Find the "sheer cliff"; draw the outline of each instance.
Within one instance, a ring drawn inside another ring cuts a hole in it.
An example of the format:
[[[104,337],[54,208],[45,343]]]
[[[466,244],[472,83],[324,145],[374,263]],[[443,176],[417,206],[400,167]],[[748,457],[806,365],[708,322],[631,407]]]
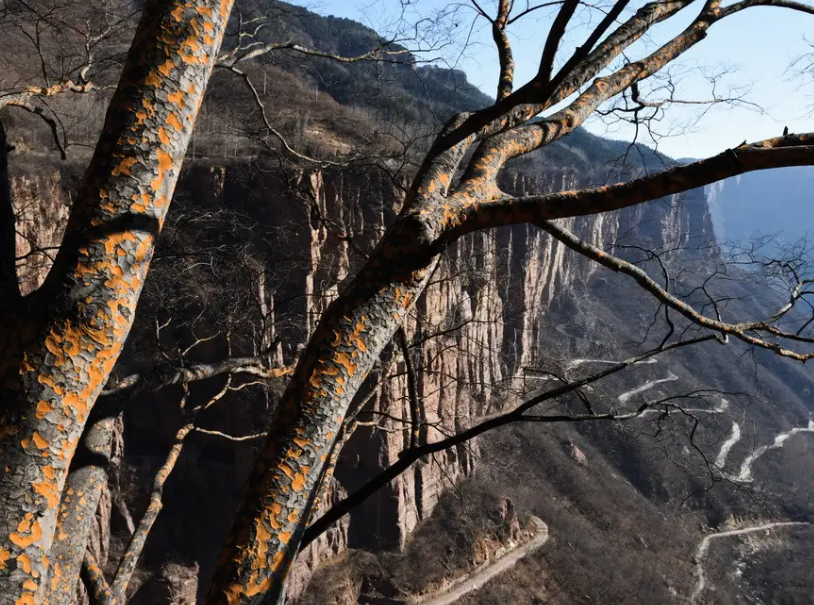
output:
[[[291,363],[313,329],[319,315],[391,221],[400,204],[399,190],[386,177],[366,170],[301,172],[293,181],[270,164],[188,162],[176,194],[172,228],[158,257],[129,353],[118,372],[123,375],[142,366],[137,349],[152,332],[163,301],[178,277],[172,254],[206,251],[212,245],[201,222],[220,214],[236,215],[252,227],[239,237],[255,239],[256,248],[265,247],[261,270],[264,280],[243,285],[244,294],[258,299],[265,310],[265,341],[275,343],[274,355],[283,363]],[[420,439],[431,442],[511,405],[529,386],[537,369],[551,358],[549,308],[598,271],[596,265],[582,261],[538,229],[523,226],[468,237],[449,250],[407,328],[418,379],[418,396],[424,406]],[[478,443],[469,443],[422,461],[351,513],[350,517],[301,556],[301,566],[309,567],[347,547],[399,549],[419,522],[430,516],[443,493],[478,467]],[[185,463],[174,478],[181,491],[169,490],[165,519],[154,531],[152,550],[177,549],[180,560],[199,561],[204,573],[210,567],[219,532],[184,544],[182,537],[199,534],[201,517],[182,513],[214,488],[221,500],[203,507],[217,519],[208,525],[223,530],[251,461],[252,443],[223,443],[203,438],[189,444]],[[352,492],[396,460],[410,439],[406,367],[396,351],[390,351],[384,359],[380,384],[361,398],[367,400],[357,429],[345,446],[335,474],[336,494]],[[702,191],[613,214],[578,219],[570,225],[581,237],[608,248],[618,241],[634,241],[657,248],[690,246],[711,239],[710,219]],[[20,213],[20,256],[56,245],[67,213],[69,176],[54,169],[37,175],[18,175],[11,181]],[[164,395],[128,408],[125,417],[124,463],[145,480],[160,463],[174,432],[173,395]],[[519,194],[573,188],[589,183],[596,175],[554,165],[530,174],[528,170],[508,174],[503,187]],[[269,402],[249,399],[217,422],[219,432],[243,436],[261,431]],[[210,306],[237,304],[227,299],[212,298]]]
[[[814,495],[784,443],[808,452],[810,373],[740,349],[708,343],[702,348],[636,367],[597,386],[593,394],[601,403],[619,407],[680,392],[706,396],[682,419],[654,417],[627,430],[617,426],[523,427],[460,445],[420,461],[358,507],[301,554],[289,594],[297,597],[319,564],[347,553],[412,558],[418,576],[427,558],[435,565],[433,581],[446,582],[447,560],[480,565],[512,540],[517,528],[468,545],[466,533],[500,503],[504,522],[510,508],[536,515],[552,528],[544,559],[532,559],[516,586],[546,603],[557,586],[561,602],[687,602],[696,568],[689,562],[703,528],[723,526],[734,515],[773,515],[797,519],[812,514]],[[234,75],[219,73],[213,78],[131,336],[114,377],[262,352],[275,366],[292,366],[327,305],[355,272],[399,210],[414,151],[448,114],[490,102],[458,72],[414,65],[342,65],[281,55],[268,63],[247,65],[267,111],[291,144],[321,161],[292,163],[259,123],[255,99],[235,87]],[[393,464],[412,441],[433,442],[500,412],[549,383],[625,357],[647,338],[663,311],[629,282],[570,251],[535,227],[521,226],[470,235],[449,248],[405,327],[407,357],[392,344],[357,399],[358,411],[323,502],[323,510]],[[226,403],[201,414],[201,430],[191,436],[164,492],[164,504],[131,587],[132,603],[192,603],[204,588],[283,381],[231,384]],[[98,558],[115,560],[147,502],[149,487],[190,407],[220,395],[225,380],[213,379],[183,389],[178,385],[127,403],[93,546]],[[718,254],[707,195],[699,189],[619,212],[566,221],[582,239],[693,287],[702,271],[695,269]],[[59,242],[84,159],[81,150],[64,163],[46,155],[41,127],[27,118],[2,116],[18,149],[11,157],[11,188],[17,216],[19,265],[24,290],[37,287]],[[519,196],[603,184],[642,170],[660,169],[671,160],[643,148],[643,166],[624,165],[627,145],[578,131],[506,170],[500,186]],[[328,52],[363,53],[379,36],[362,26],[292,8],[263,35],[296,39]],[[447,501],[459,491],[474,502],[447,542],[431,535],[454,510]],[[94,143],[105,92],[82,108],[82,128],[71,149]],[[769,313],[773,304],[749,285],[735,284],[725,293],[728,305],[752,306]],[[621,587],[633,574],[648,595],[602,596],[606,586]],[[352,583],[344,602],[355,602],[372,582],[368,576]],[[509,602],[519,594],[504,590],[469,602]],[[409,548],[426,542],[438,548],[423,554]],[[416,438],[409,423],[415,413],[421,424]],[[742,489],[759,484],[760,499]]]

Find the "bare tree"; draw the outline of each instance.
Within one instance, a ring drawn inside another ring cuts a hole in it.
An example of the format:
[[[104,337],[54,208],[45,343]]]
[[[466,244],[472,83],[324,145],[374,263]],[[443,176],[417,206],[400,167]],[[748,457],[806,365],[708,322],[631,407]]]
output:
[[[0,420],[4,467],[0,529],[4,562],[0,577],[4,602],[34,602],[40,599],[49,573],[49,557],[56,533],[59,502],[70,462],[94,404],[105,385],[129,331],[157,237],[165,217],[196,116],[231,8],[231,3],[202,2],[188,7],[182,3],[147,2],[119,85],[111,103],[103,134],[73,207],[66,234],[48,278],[36,292],[23,298],[16,280],[6,274],[1,286],[3,303],[3,396],[5,403]]]
[[[541,402],[566,394],[640,359],[621,362],[605,372],[546,391],[507,412],[439,442],[423,444],[415,432],[421,421],[421,404],[410,387],[412,442],[402,461],[308,529],[339,446],[353,428],[356,394],[428,285],[446,247],[463,236],[483,229],[522,223],[535,224],[581,255],[629,276],[662,303],[705,332],[694,338],[666,340],[645,355],[654,355],[692,343],[732,337],[792,359],[808,360],[812,339],[781,324],[787,310],[757,321],[727,321],[695,309],[631,263],[581,241],[554,220],[616,210],[755,170],[814,163],[814,133],[790,135],[743,145],[711,158],[605,187],[520,197],[508,195],[498,187],[498,176],[508,162],[560,140],[627,90],[638,105],[666,102],[642,100],[639,86],[705,38],[714,24],[736,13],[762,5],[814,14],[809,6],[785,0],[744,0],[725,6],[718,0],[674,0],[650,2],[630,13],[628,0],[612,2],[582,44],[555,70],[564,33],[579,11],[592,9],[575,0],[561,3],[543,47],[536,77],[514,90],[512,54],[506,27],[531,10],[500,1],[495,15],[476,9],[491,22],[502,66],[496,103],[479,111],[454,115],[437,136],[410,184],[401,212],[356,275],[325,311],[302,353],[276,410],[209,591],[208,603],[282,602],[286,575],[302,545],[356,501],[422,457],[512,421],[541,422],[621,420],[649,413],[667,414],[675,405],[666,399],[629,412],[586,410],[564,415],[527,414]],[[122,600],[136,561],[161,504],[161,492],[188,433],[207,430],[196,425],[198,407],[191,410],[153,487],[153,498],[109,589],[82,541],[62,538],[60,506],[71,507],[68,466],[89,423],[125,342],[204,92],[232,9],[231,1],[183,3],[147,0],[101,135],[72,210],[66,233],[47,278],[39,289],[23,297],[16,276],[14,246],[4,241],[0,292],[2,296],[3,397],[6,404],[0,415],[0,460],[5,471],[0,480],[0,602],[33,603],[43,600],[47,584],[72,590],[83,558],[99,598],[110,603]],[[225,376],[225,383],[203,410],[232,387],[235,375],[281,376],[287,369],[270,367],[261,350],[249,358],[183,368],[163,374],[159,384],[187,384],[196,377]],[[94,40],[108,25],[80,33],[88,50],[83,61],[55,75],[43,68],[44,89],[6,94],[22,105],[49,97],[49,81],[71,93],[88,86]],[[690,26],[654,51],[633,61],[627,55],[655,25],[696,10]],[[249,41],[242,51],[220,54],[221,63],[231,70],[251,53],[276,49]],[[111,393],[149,384],[139,375],[108,386]],[[404,333],[397,338],[408,375],[415,373]],[[385,59],[389,50],[385,44],[355,59]],[[21,35],[37,40],[39,11],[33,32],[24,24]],[[806,292],[803,280],[791,296],[791,306]],[[307,162],[312,159],[285,143],[286,152]],[[287,41],[276,48],[309,54]],[[49,11],[41,21],[57,32]],[[5,151],[0,151],[0,182],[5,168]],[[10,199],[0,191],[6,217]],[[66,554],[52,556],[62,541]]]
[[[552,68],[561,37],[579,2],[565,2],[553,23],[536,78],[482,111],[454,116],[440,134],[413,181],[403,209],[362,270],[324,314],[294,371],[247,489],[210,590],[211,602],[249,601],[266,592],[271,601],[282,598],[284,578],[300,546],[326,455],[335,441],[356,391],[426,285],[444,247],[463,235],[480,229],[526,222],[541,225],[575,247],[582,247],[548,221],[627,207],[700,186],[751,170],[811,163],[811,134],[785,136],[746,145],[709,159],[608,187],[518,198],[504,194],[497,185],[497,176],[507,161],[544,147],[570,133],[606,102],[658,72],[705,38],[712,25],[740,11],[767,5],[811,13],[811,7],[783,2],[741,2],[724,7],[715,0],[703,3],[689,27],[650,54],[602,75],[605,69],[657,23],[667,21],[695,4],[683,2],[649,3],[615,26],[629,2],[617,2],[556,74]],[[720,334],[734,336],[798,359],[807,359],[812,353],[798,353],[771,339],[799,339],[769,322],[732,326],[678,306],[686,318]],[[576,98],[559,111],[535,121],[535,117],[576,93]],[[648,279],[631,272],[640,284],[657,293]],[[501,84],[503,91],[510,63],[504,60]],[[606,253],[582,249],[600,260]]]

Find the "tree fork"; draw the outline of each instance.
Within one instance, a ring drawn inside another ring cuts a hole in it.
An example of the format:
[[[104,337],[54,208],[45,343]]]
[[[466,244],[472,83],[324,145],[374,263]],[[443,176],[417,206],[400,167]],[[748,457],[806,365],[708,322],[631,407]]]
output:
[[[338,436],[356,392],[426,286],[438,257],[416,254],[407,241],[400,241],[398,221],[345,294],[327,309],[301,358],[271,423],[271,429],[251,474],[210,587],[206,602],[210,604],[279,603],[283,595],[286,575],[298,551],[331,449]]]
[[[180,170],[181,164],[232,6],[232,0],[147,0],[122,76],[108,110],[103,131],[71,212],[64,242],[44,286],[19,305],[2,308],[0,387],[0,534],[0,604],[31,605],[42,600],[57,520],[58,505],[68,469],[89,414],[120,353],[131,326],[152,255]]]

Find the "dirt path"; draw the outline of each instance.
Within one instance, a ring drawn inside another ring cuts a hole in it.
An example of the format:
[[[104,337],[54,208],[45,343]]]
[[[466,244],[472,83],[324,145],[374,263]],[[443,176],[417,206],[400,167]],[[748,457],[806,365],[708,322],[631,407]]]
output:
[[[812,523],[802,522],[774,522],[761,525],[716,533],[705,536],[699,545],[693,558],[695,565],[695,570],[696,584],[690,598],[690,603],[694,604],[701,595],[705,588],[707,583],[706,574],[704,567],[704,562],[712,540],[764,531],[779,527],[806,526],[812,526]]]
[[[624,403],[632,397],[648,390],[659,384],[678,380],[680,378],[671,372],[668,372],[668,377],[661,379],[652,380],[638,387],[628,391],[618,396],[618,400],[620,403]]]
[[[532,516],[532,521],[537,527],[537,534],[528,542],[505,554],[499,559],[478,571],[459,584],[443,592],[421,598],[413,601],[413,605],[450,605],[467,594],[480,588],[493,578],[503,573],[512,567],[520,560],[532,552],[543,546],[548,541],[549,535],[547,524]]]
[[[586,364],[605,364],[614,365],[620,362],[617,360],[591,359],[576,359],[571,361],[566,365],[566,369],[570,370],[579,365]],[[636,362],[630,365],[646,365],[658,363],[658,360],[654,358],[648,358],[648,359]]]
[[[808,427],[802,427],[794,428],[784,433],[777,435],[772,444],[759,447],[746,458],[743,463],[738,474],[732,480],[744,483],[750,483],[753,481],[752,468],[754,462],[768,451],[782,448],[788,439],[793,436],[798,434],[810,432],[814,433],[814,420],[809,420]]]

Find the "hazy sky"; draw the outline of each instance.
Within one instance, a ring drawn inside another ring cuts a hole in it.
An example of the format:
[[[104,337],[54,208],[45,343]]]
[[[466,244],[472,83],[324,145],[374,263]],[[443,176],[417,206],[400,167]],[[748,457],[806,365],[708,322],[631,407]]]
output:
[[[688,100],[711,98],[709,82],[699,76],[698,65],[706,66],[708,72],[730,72],[717,83],[719,94],[726,94],[731,87],[752,87],[746,99],[761,106],[765,113],[742,107],[719,106],[708,111],[699,122],[695,117],[702,111],[698,106],[673,105],[658,127],[664,134],[680,127],[686,134],[661,138],[660,149],[673,157],[705,157],[741,143],[780,135],[787,124],[792,132],[814,131],[814,85],[803,88],[787,69],[794,58],[810,49],[804,39],[805,32],[814,42],[814,16],[773,7],[755,7],[727,18],[711,27],[707,38],[683,56],[676,68],[683,76],[676,97]],[[469,80],[493,97],[497,78],[497,59],[486,22],[482,18],[472,31],[469,44],[462,48],[473,22],[474,12],[462,7],[456,14],[458,44],[445,46],[440,53],[448,63],[466,72]],[[350,18],[366,24],[386,35],[396,27],[400,6],[399,0],[292,0],[317,12]],[[544,9],[530,15],[510,30],[517,67],[516,86],[527,80],[536,72],[542,41],[553,16]],[[683,29],[699,11],[692,5],[672,23],[655,28],[651,39],[630,47],[629,56],[635,58],[665,42],[669,36]],[[454,5],[440,0],[408,0],[406,20],[437,13]],[[584,40],[586,24],[575,23],[562,47],[569,52]],[[630,130],[610,130],[607,125],[595,120],[587,124],[588,130],[615,138],[629,138]],[[496,0],[482,0],[481,7],[494,10]],[[526,0],[515,0],[518,7]],[[802,0],[807,4],[814,4],[814,0]],[[642,141],[652,145],[646,136]],[[693,124],[687,134],[687,124]]]

